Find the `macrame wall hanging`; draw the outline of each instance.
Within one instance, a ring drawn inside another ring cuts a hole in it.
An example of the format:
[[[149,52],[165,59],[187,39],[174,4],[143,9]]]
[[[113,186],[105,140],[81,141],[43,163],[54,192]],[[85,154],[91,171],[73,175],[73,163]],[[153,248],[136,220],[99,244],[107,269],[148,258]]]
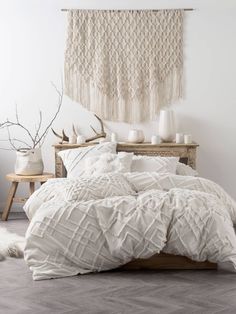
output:
[[[96,113],[104,119],[114,121],[122,121],[132,123],[154,119],[160,108],[169,104],[181,98],[182,94],[183,46],[183,10],[166,10],[154,11],[148,10],[134,11],[70,10],[68,14],[69,20],[67,46],[65,56],[65,91],[68,96],[81,104],[89,110]]]

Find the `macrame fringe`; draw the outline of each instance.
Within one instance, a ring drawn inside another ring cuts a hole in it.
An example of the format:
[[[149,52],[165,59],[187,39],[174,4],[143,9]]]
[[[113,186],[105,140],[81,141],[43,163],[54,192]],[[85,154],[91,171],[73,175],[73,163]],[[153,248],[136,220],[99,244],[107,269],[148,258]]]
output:
[[[105,120],[111,121],[133,123],[139,123],[145,121],[150,121],[155,119],[160,109],[176,102],[183,97],[183,81],[182,66],[178,69],[173,69],[171,73],[162,81],[156,82],[152,82],[143,94],[143,97],[135,97],[127,99],[119,98],[111,99],[106,95],[91,81],[85,81],[81,75],[72,71],[65,70],[65,94],[69,96],[73,100],[83,105],[88,110],[95,113]]]
[[[162,10],[155,12],[151,10],[131,11],[71,10],[68,14],[69,19],[67,45],[65,55],[65,83],[66,94],[89,110],[94,112],[106,120],[134,123],[155,119],[158,112],[161,108],[175,102],[182,97],[183,39],[183,10]]]

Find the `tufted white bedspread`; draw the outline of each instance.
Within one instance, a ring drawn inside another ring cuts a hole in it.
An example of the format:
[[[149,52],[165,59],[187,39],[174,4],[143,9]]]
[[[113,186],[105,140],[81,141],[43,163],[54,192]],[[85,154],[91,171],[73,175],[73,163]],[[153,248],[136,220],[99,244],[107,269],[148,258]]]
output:
[[[173,254],[183,255],[197,261],[206,261],[217,262],[220,267],[232,271],[236,271],[236,238],[233,226],[236,222],[236,204],[226,193],[222,188],[215,183],[199,177],[181,176],[167,174],[147,173],[126,173],[124,174],[109,174],[92,177],[83,177],[79,179],[54,179],[50,180],[31,196],[25,206],[25,211],[31,221],[26,235],[25,259],[33,274],[33,279],[37,280],[69,276],[111,269],[115,268],[136,258],[147,258],[161,251]]]

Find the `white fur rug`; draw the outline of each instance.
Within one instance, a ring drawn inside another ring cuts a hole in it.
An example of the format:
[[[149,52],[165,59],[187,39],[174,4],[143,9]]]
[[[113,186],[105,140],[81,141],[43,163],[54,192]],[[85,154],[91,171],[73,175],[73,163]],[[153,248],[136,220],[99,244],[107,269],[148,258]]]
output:
[[[8,256],[13,257],[15,257],[20,258],[18,257],[23,257],[23,252],[25,244],[25,239],[17,234],[11,233],[5,228],[0,228],[0,260],[6,259],[4,258]]]

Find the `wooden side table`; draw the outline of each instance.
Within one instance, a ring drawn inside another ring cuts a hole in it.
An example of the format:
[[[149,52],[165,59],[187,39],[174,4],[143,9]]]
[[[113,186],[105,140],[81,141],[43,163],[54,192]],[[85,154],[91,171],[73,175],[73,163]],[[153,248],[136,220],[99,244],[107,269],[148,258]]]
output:
[[[8,220],[8,216],[12,206],[13,201],[14,202],[19,203],[23,203],[28,199],[26,198],[15,198],[15,196],[17,189],[19,183],[24,182],[29,183],[29,191],[31,196],[35,190],[35,183],[38,182],[42,185],[44,183],[50,178],[54,178],[54,174],[50,173],[43,173],[42,175],[24,176],[13,174],[8,174],[6,175],[6,179],[11,182],[11,186],[9,191],[8,196],[4,210],[2,216],[2,220],[4,221]]]

